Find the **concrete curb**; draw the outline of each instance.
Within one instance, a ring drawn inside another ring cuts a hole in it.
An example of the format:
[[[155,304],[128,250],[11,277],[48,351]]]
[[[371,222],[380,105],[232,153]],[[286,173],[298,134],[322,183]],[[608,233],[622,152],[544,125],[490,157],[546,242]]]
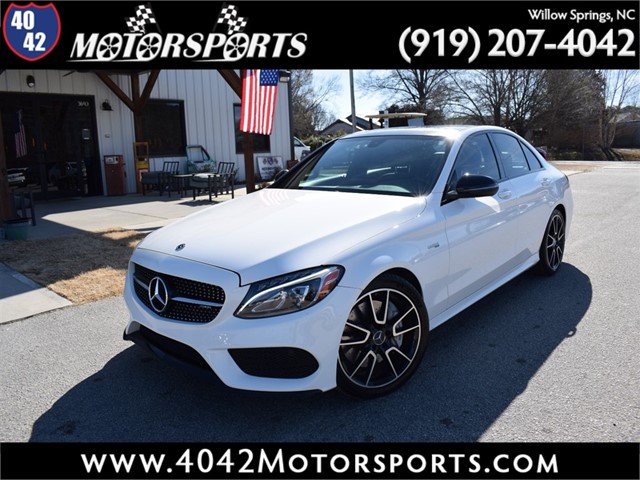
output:
[[[0,324],[4,324],[45,312],[72,305],[70,301],[40,285],[20,273],[13,270],[4,264],[0,262]]]

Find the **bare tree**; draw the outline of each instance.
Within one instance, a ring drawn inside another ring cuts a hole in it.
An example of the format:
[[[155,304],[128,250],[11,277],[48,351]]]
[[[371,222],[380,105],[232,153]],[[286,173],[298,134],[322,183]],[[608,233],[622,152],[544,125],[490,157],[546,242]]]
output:
[[[504,107],[507,103],[509,83],[507,71],[503,70],[489,70],[471,71],[466,70],[451,72],[451,79],[456,88],[456,113],[468,117],[475,123],[484,124],[503,125],[503,115]]]
[[[460,71],[452,72],[450,76],[452,82],[456,89],[456,110],[458,114],[468,117],[476,123],[497,125],[512,129],[524,135],[534,126],[537,116],[541,113],[542,99],[544,92],[544,70],[478,70],[476,71]]]
[[[294,134],[301,137],[307,137],[313,134],[328,122],[328,113],[322,105],[327,98],[340,92],[340,86],[337,77],[331,77],[320,86],[314,85],[313,70],[307,69],[291,70],[291,85],[292,107],[294,126]]]
[[[608,153],[614,140],[622,108],[626,105],[637,105],[638,97],[640,87],[639,82],[640,78],[637,70],[602,70],[598,72],[602,77],[604,85],[604,107],[602,111],[602,117],[601,140],[603,149]]]
[[[447,70],[432,69],[428,70],[407,69],[401,70],[371,71],[357,83],[366,92],[375,92],[384,94],[389,105],[396,105],[405,110],[409,109],[424,113],[441,112],[447,109],[450,101],[449,75]]]
[[[545,75],[546,83],[545,94],[542,99],[542,112],[539,118],[538,124],[544,131],[546,141],[555,146],[581,148],[584,156],[585,145],[598,143],[600,135],[600,118],[603,102],[603,80],[600,74],[595,70],[547,70]]]

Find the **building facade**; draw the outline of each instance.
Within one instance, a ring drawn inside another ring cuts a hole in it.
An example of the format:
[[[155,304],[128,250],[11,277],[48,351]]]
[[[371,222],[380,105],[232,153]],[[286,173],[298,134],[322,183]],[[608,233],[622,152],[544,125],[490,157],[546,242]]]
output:
[[[124,159],[126,193],[135,193],[137,189],[134,149],[134,114],[94,72],[54,70],[5,70],[0,73],[0,106],[3,146],[8,172],[21,172],[20,181],[31,186],[43,198],[71,195],[99,195],[108,194],[105,176],[105,157],[120,156]],[[239,131],[240,99],[217,70],[161,70],[142,114],[142,137],[149,145],[149,170],[161,170],[165,160],[179,160],[181,173],[187,173],[187,145],[202,145],[215,161],[235,162],[237,168],[237,181],[243,182],[246,178],[242,145],[242,135]],[[281,157],[284,161],[289,160],[291,145],[287,83],[279,83],[273,133],[269,136],[254,136],[254,159],[262,155]],[[109,77],[130,99],[132,87],[129,72],[110,73]],[[78,192],[76,183],[71,180],[85,177],[83,192]],[[145,85],[149,72],[140,72],[139,77],[141,88]]]

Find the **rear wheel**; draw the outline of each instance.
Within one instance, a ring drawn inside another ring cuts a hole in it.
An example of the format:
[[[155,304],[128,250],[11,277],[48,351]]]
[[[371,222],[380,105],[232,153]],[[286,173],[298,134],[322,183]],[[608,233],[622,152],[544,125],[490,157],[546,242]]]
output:
[[[426,346],[428,330],[428,318],[421,295],[407,280],[395,275],[383,275],[372,282],[358,299],[349,314],[341,340],[339,350],[337,378],[338,387],[346,393],[360,397],[371,398],[389,393],[407,381],[417,368],[424,354]]]
[[[550,218],[545,230],[539,253],[540,259],[536,267],[537,272],[544,275],[552,275],[556,273],[562,262],[565,245],[566,224],[564,215],[559,209],[555,209]]]

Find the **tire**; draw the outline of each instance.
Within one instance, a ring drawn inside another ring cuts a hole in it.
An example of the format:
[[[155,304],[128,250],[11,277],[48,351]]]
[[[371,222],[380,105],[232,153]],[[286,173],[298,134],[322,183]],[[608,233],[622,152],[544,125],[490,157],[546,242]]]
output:
[[[566,223],[564,215],[559,209],[555,209],[552,214],[546,226],[539,253],[540,260],[536,265],[536,272],[542,275],[550,276],[555,274],[561,266],[564,252],[565,244]]]
[[[337,382],[339,389],[348,394],[362,398],[372,398],[388,394],[402,385],[411,377],[418,367],[426,349],[428,332],[428,318],[422,297],[413,285],[401,277],[395,275],[385,274],[372,282],[363,292],[354,305],[347,320],[339,348],[337,372]]]

